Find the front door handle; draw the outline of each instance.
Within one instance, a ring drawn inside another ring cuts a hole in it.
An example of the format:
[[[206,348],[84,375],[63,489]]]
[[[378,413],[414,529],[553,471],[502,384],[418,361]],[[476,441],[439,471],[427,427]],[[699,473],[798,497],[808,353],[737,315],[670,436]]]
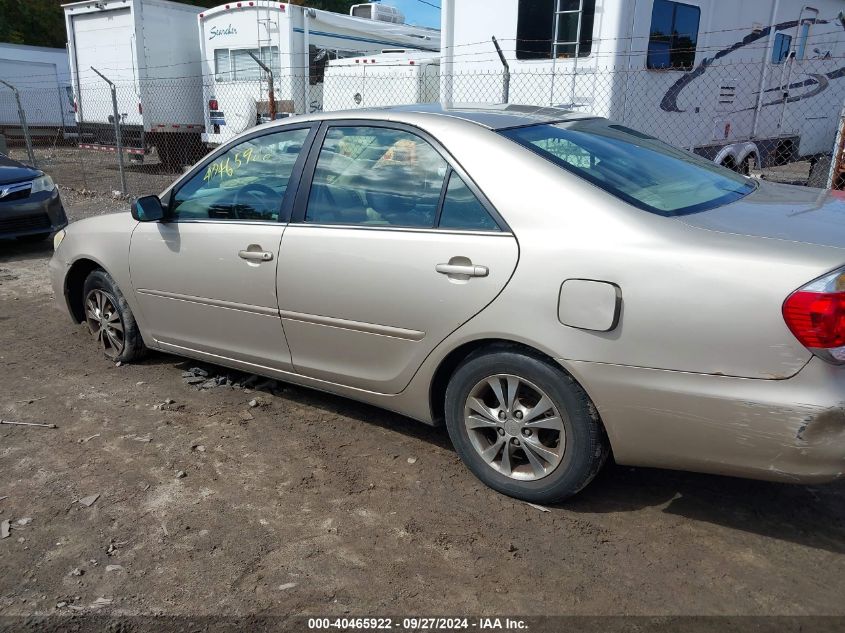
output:
[[[439,273],[447,275],[460,275],[470,277],[485,277],[489,274],[489,270],[486,266],[476,265],[468,265],[444,263],[440,263],[435,265],[435,270]]]
[[[238,254],[241,259],[252,261],[270,261],[274,258],[272,252],[264,251],[240,250]]]

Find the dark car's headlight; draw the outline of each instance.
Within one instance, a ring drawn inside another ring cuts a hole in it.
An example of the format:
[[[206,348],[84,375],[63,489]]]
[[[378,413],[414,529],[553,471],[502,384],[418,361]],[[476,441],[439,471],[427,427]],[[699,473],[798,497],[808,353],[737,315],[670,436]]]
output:
[[[55,185],[51,177],[47,175],[42,175],[44,176],[39,177],[32,181],[31,191],[30,193],[32,194],[44,191],[53,191]]]

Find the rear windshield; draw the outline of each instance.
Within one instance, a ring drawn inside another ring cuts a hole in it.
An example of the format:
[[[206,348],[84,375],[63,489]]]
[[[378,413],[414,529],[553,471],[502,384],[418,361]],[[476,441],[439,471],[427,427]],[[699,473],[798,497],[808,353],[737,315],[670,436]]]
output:
[[[502,134],[567,170],[579,176],[619,198],[643,210],[666,216],[675,216],[702,211],[729,203],[745,196],[757,187],[753,181],[684,150],[677,149],[659,140],[602,119],[587,119],[576,121],[539,125],[503,130]]]

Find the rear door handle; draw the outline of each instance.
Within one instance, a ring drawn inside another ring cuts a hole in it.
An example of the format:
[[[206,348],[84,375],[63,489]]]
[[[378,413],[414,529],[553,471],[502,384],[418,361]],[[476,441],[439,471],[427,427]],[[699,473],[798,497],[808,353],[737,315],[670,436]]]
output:
[[[238,254],[241,259],[252,261],[271,261],[273,258],[273,253],[266,251],[262,251],[240,250]]]
[[[435,269],[438,273],[449,275],[463,275],[471,277],[485,277],[489,274],[489,270],[486,266],[476,265],[466,265],[443,263],[436,264]]]

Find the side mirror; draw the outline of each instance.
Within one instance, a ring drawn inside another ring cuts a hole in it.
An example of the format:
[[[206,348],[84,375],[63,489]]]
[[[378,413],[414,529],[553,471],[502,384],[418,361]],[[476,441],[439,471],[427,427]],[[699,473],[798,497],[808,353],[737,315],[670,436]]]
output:
[[[132,203],[131,210],[131,214],[134,219],[140,222],[154,222],[161,221],[165,216],[165,211],[158,196],[150,195],[139,198]]]

